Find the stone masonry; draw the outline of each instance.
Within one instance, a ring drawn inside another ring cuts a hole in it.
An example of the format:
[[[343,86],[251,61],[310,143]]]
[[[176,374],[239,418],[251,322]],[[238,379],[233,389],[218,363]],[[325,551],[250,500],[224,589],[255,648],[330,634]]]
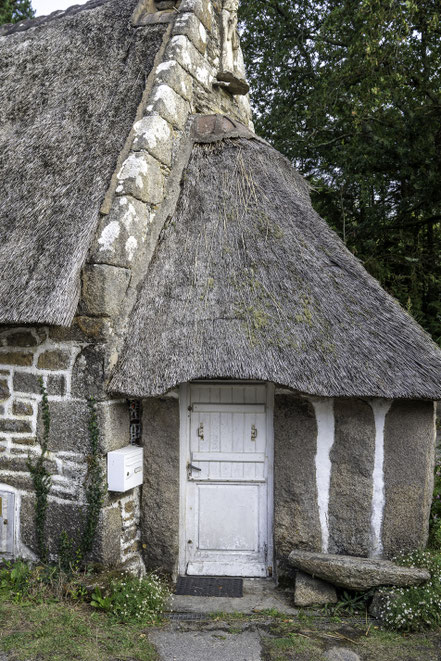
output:
[[[69,328],[0,328],[0,484],[15,489],[20,498],[21,552],[31,555],[34,547],[33,486],[26,464],[27,458],[40,452],[39,444],[41,399],[39,376],[47,389],[51,415],[49,466],[52,476],[48,515],[48,543],[52,554],[57,552],[59,535],[64,528],[75,539],[81,534],[85,505],[83,485],[87,470],[88,420],[87,398],[92,395],[96,399],[104,466],[106,452],[129,444],[129,412],[126,400],[112,399],[106,391],[106,385],[117,359],[130,311],[135,301],[137,286],[144,275],[179,182],[181,169],[177,157],[182,142],[189,135],[191,114],[223,113],[250,126],[251,114],[248,97],[233,96],[216,84],[221,52],[221,0],[182,0],[175,11],[144,12],[142,8],[133,15],[133,23],[139,25],[155,22],[169,23],[162,45],[146,83],[143,99],[103,204],[95,238],[82,273],[82,289],[76,317]],[[122,494],[107,494],[94,557],[108,564],[119,564],[135,571],[143,571],[141,551],[148,541],[140,540],[140,488]],[[240,48],[236,53],[235,67],[241,77],[246,77]]]

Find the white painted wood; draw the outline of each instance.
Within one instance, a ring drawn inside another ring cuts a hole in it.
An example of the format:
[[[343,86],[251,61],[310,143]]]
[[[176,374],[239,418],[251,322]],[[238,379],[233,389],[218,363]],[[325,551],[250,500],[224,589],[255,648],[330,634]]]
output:
[[[181,458],[180,465],[181,487],[181,518],[182,525],[179,572],[202,575],[267,576],[272,567],[272,480],[273,448],[272,427],[273,389],[265,384],[207,384],[198,383],[181,387]]]
[[[15,494],[4,491],[0,491],[0,556],[13,557],[14,553],[15,525]]]
[[[228,404],[222,403],[218,404],[214,403],[205,404],[199,403],[192,404],[193,412],[237,412],[240,408],[240,412],[245,413],[265,413],[265,405],[255,404],[236,404],[232,403]]]
[[[265,453],[255,453],[250,452],[246,453],[228,453],[228,462],[244,462],[263,463],[265,460]],[[197,464],[198,462],[211,461],[225,461],[225,453],[220,452],[216,453],[216,452],[211,453],[207,452],[192,452],[193,463]]]

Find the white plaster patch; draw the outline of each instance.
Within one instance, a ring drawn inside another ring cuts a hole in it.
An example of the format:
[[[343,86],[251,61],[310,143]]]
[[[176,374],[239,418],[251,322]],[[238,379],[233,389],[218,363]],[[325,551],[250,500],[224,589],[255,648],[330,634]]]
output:
[[[135,237],[134,236],[130,236],[127,240],[125,246],[125,248],[127,255],[129,261],[132,261],[138,245],[138,243]]]
[[[384,435],[385,419],[392,403],[390,400],[376,399],[369,402],[372,408],[374,415],[376,436],[375,441],[374,467],[373,474],[373,496],[372,501],[371,524],[372,545],[371,552],[373,556],[381,556],[383,549],[381,534],[383,519],[385,501],[384,484]]]
[[[114,243],[119,236],[120,232],[120,224],[116,221],[111,221],[103,230],[98,240],[99,247],[99,251],[107,251],[112,249]]]
[[[328,513],[331,472],[331,467],[330,452],[334,443],[335,433],[334,402],[332,398],[328,399],[321,399],[309,398],[315,410],[317,429],[316,477],[319,516],[321,529],[322,545],[322,552],[327,554],[329,541]]]

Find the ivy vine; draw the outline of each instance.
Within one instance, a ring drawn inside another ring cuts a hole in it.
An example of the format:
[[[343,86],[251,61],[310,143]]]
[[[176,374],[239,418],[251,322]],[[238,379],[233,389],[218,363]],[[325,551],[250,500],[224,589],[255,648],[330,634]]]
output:
[[[40,442],[41,452],[34,462],[28,454],[27,465],[32,478],[35,493],[36,497],[35,502],[35,522],[37,554],[42,561],[46,562],[48,558],[45,529],[46,525],[48,502],[48,497],[52,483],[51,476],[46,465],[48,451],[50,427],[50,413],[46,388],[45,388],[42,377],[39,377],[39,383],[42,399],[41,404],[42,410],[43,430]]]

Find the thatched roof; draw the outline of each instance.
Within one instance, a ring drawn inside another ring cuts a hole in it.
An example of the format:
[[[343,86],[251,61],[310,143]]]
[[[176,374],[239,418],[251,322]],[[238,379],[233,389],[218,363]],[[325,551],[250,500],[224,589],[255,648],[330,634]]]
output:
[[[200,135],[182,179],[182,189],[176,211],[163,230],[129,326],[127,342],[111,383],[111,390],[135,396],[158,396],[179,383],[198,378],[227,378],[268,380],[304,393],[327,396],[369,396],[437,399],[441,397],[441,352],[422,329],[376,282],[311,207],[306,185],[287,160],[268,145],[251,137],[230,137],[227,133],[211,142]]]
[[[0,33],[0,323],[31,322],[69,325],[77,305],[80,271],[98,220],[98,213],[122,148],[134,121],[146,80],[162,38],[164,26],[133,28],[130,19],[138,0],[93,0],[87,4],[14,26],[5,26]]]

